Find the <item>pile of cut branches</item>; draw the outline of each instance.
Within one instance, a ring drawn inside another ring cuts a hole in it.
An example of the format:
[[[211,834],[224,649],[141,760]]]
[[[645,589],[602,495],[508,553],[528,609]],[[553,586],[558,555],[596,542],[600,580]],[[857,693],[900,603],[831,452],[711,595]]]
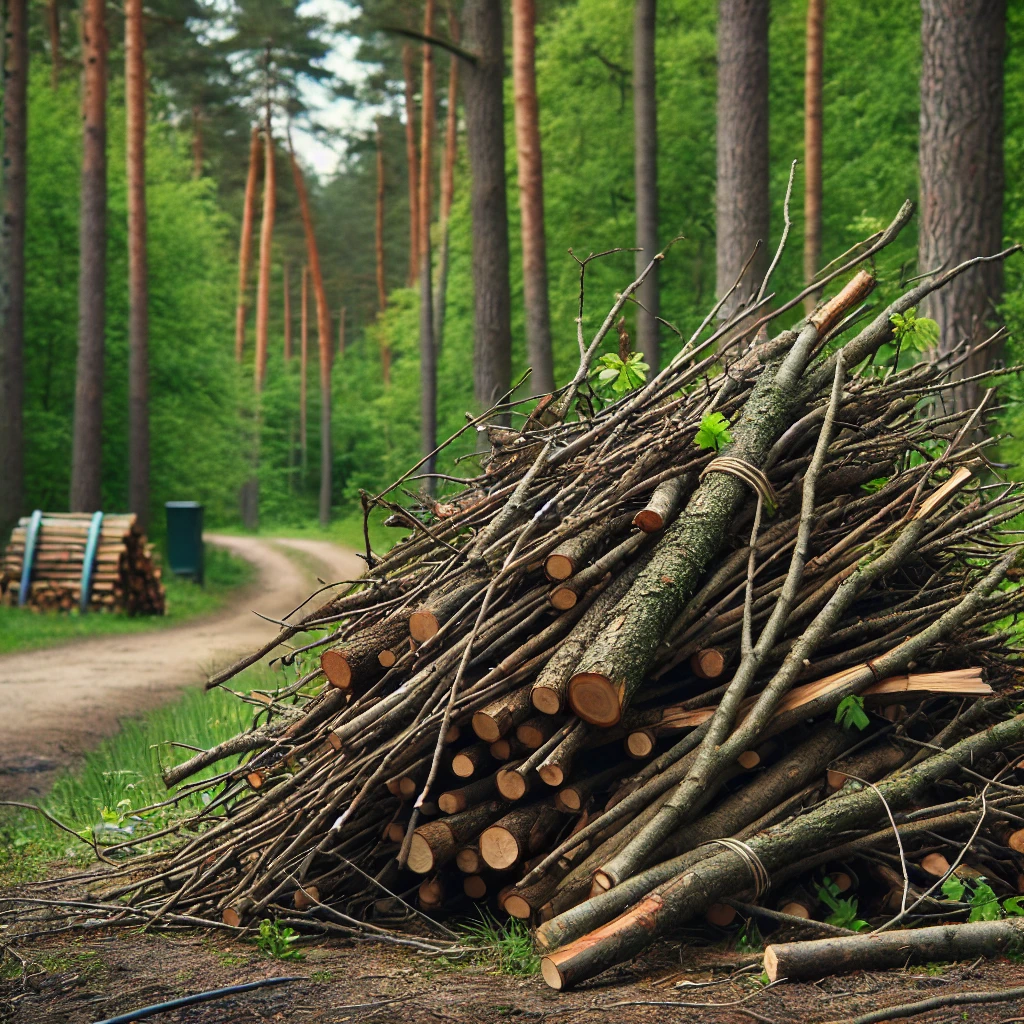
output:
[[[385,556],[366,550],[367,575],[209,683],[215,685],[305,633],[283,660],[304,669],[286,689],[240,695],[257,709],[252,729],[166,769],[177,798],[204,791],[207,805],[182,825],[172,850],[131,861],[105,897],[124,921],[179,928],[205,923],[240,934],[267,916],[302,931],[430,946],[433,940],[396,931],[395,915],[466,911],[474,899],[535,923],[546,981],[558,988],[583,981],[695,918],[721,928],[738,912],[775,922],[831,915],[840,923],[808,925],[834,935],[860,926],[850,908],[910,920],[941,900],[952,919],[972,913],[968,900],[924,893],[962,867],[961,838],[983,835],[966,860],[1001,896],[1019,886],[1023,794],[1009,775],[1024,744],[1024,716],[1006,717],[1017,685],[1015,616],[1024,608],[1015,540],[1005,524],[1024,509],[1023,491],[999,480],[987,457],[986,402],[970,413],[944,411],[966,349],[901,370],[878,350],[907,340],[919,303],[971,264],[924,279],[883,309],[867,307],[875,280],[860,267],[893,240],[911,215],[906,206],[887,230],[867,240],[814,286],[832,294],[806,319],[769,337],[768,324],[804,300],[759,296],[721,323],[715,310],[663,371],[603,407],[590,389],[591,361],[645,273],[623,292],[588,346],[580,330],[581,366],[571,383],[532,406],[519,429],[503,425],[513,401],[470,423],[492,442],[479,475],[406,508],[389,499],[417,470],[363,504],[412,531]]]

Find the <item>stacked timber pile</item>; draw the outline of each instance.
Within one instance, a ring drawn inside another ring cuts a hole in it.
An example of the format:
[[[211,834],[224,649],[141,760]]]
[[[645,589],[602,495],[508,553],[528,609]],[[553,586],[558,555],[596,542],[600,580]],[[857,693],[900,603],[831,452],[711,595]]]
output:
[[[581,367],[570,385],[530,409],[518,430],[500,425],[503,405],[468,426],[487,430],[493,447],[480,473],[444,495],[403,509],[387,496],[417,471],[364,504],[413,530],[384,557],[368,551],[366,577],[209,682],[213,687],[298,636],[285,661],[300,670],[287,688],[243,696],[256,710],[252,729],[165,770],[177,797],[204,792],[205,809],[188,818],[172,851],[148,857],[82,911],[92,920],[107,899],[111,918],[179,928],[202,922],[241,935],[269,916],[302,931],[436,948],[436,940],[393,931],[395,910],[406,910],[406,932],[436,912],[465,913],[475,900],[534,923],[546,981],[558,988],[585,980],[687,922],[724,926],[737,911],[791,922],[822,914],[818,884],[837,902],[855,888],[867,914],[921,913],[973,828],[982,837],[965,858],[1002,895],[1019,887],[1024,796],[1007,781],[1024,748],[1024,716],[1005,717],[1018,695],[1014,619],[1024,608],[1014,537],[1000,528],[1024,509],[1024,491],[998,479],[986,460],[985,409],[945,413],[943,401],[967,352],[897,371],[879,350],[899,341],[916,305],[966,267],[926,279],[882,309],[867,310],[875,280],[857,267],[891,242],[910,215],[905,207],[891,227],[863,244],[818,285],[833,296],[793,328],[769,335],[768,324],[805,297],[750,302],[719,327],[712,314],[666,368],[640,388],[603,407],[587,389],[591,361],[641,278],[625,290],[588,346],[580,330]],[[946,903],[954,921],[971,908]]]
[[[31,565],[29,582],[24,604],[38,611],[65,611],[81,607],[83,580],[88,590],[87,610],[125,611],[129,614],[164,614],[165,597],[160,568],[134,514],[106,515],[94,525],[94,515],[74,513],[45,513],[40,516],[22,518],[12,532],[0,573],[0,590],[5,603],[18,604],[28,545]],[[95,533],[91,547],[94,552],[90,573],[85,572],[91,531]]]

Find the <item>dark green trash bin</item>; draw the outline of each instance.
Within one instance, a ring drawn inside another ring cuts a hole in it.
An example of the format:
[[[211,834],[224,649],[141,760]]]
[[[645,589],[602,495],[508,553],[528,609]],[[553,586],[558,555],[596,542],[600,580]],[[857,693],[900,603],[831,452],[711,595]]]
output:
[[[168,567],[176,575],[189,577],[202,584],[204,580],[203,505],[192,501],[172,501],[165,503],[167,532]]]

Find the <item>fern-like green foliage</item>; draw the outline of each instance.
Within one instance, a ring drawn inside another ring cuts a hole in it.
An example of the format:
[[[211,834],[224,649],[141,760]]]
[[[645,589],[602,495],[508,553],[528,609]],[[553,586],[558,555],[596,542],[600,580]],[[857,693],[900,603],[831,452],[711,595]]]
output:
[[[256,943],[261,952],[268,956],[283,960],[296,961],[304,959],[304,954],[293,946],[298,936],[294,929],[281,925],[275,921],[265,919],[260,922],[259,933],[256,939]]]
[[[717,452],[730,443],[732,439],[729,429],[729,422],[721,412],[712,412],[704,415],[694,439],[694,443],[699,447],[705,449],[712,449]]]
[[[970,908],[968,921],[995,921],[1007,916],[1024,916],[1024,909],[1021,905],[1021,897],[1010,897],[1001,901],[983,876],[971,882],[952,875],[942,883],[941,890],[948,900],[958,903],[965,902]]]
[[[821,884],[817,886],[817,894],[819,901],[829,908],[831,912],[830,916],[826,919],[826,923],[857,932],[869,927],[868,922],[858,917],[858,901],[856,897],[842,898],[840,890],[836,884],[829,876],[825,876]]]
[[[835,722],[842,725],[844,729],[849,730],[855,728],[861,731],[867,727],[870,720],[864,709],[864,701],[861,696],[853,694],[844,698],[837,707],[835,717]]]
[[[598,366],[591,375],[598,391],[610,391],[616,398],[641,386],[647,379],[646,374],[649,368],[648,364],[644,363],[642,355],[638,353],[631,353],[624,361],[618,353],[608,353],[598,358]]]
[[[893,326],[894,342],[898,349],[909,349],[916,352],[923,352],[930,348],[937,342],[939,334],[938,324],[935,320],[916,316],[916,308],[911,308],[904,314],[893,313],[889,319]]]

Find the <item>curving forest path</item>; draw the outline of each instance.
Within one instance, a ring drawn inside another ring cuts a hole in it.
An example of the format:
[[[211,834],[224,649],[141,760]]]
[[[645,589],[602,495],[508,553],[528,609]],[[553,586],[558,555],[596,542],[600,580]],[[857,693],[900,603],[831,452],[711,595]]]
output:
[[[353,552],[326,541],[280,538],[275,539],[207,534],[205,539],[252,563],[258,571],[255,582],[237,593],[226,608],[210,616],[164,629],[78,640],[50,648],[0,656],[0,799],[20,799],[45,793],[57,771],[71,765],[104,738],[116,732],[123,718],[136,716],[172,698],[181,688],[203,682],[209,673],[265,642],[277,627],[253,614],[253,609],[280,619],[317,588],[317,576],[329,582],[355,578],[365,565]]]

